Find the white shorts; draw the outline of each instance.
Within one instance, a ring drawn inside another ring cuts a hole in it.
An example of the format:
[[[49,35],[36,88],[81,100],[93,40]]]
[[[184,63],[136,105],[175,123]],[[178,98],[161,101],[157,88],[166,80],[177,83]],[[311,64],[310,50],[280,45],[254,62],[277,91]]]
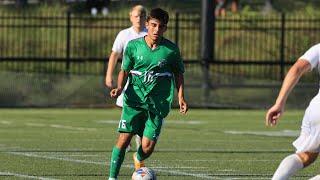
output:
[[[125,86],[122,92],[118,97],[116,101],[116,105],[122,108],[123,106],[123,101],[124,93],[127,88],[129,83],[128,82],[130,81],[127,81]]]
[[[310,103],[308,107],[305,112],[302,123],[300,136],[293,142],[293,146],[297,149],[296,150],[297,153],[302,152],[320,152],[320,109],[319,111],[320,105],[320,98],[319,93]]]

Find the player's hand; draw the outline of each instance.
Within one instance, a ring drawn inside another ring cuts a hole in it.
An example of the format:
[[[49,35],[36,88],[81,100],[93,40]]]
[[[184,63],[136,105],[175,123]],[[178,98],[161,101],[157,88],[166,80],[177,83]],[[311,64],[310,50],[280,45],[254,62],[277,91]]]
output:
[[[123,89],[117,88],[113,89],[110,91],[110,97],[112,98],[116,98],[121,94],[122,90]]]
[[[112,88],[113,86],[113,81],[112,77],[108,76],[106,76],[105,83],[105,84],[108,88]]]
[[[275,126],[279,120],[282,114],[283,114],[284,108],[283,106],[276,104],[274,105],[268,110],[266,114],[265,121],[266,126]]]
[[[185,100],[181,98],[182,99],[179,99],[180,113],[185,114],[187,113],[188,109],[188,105]]]

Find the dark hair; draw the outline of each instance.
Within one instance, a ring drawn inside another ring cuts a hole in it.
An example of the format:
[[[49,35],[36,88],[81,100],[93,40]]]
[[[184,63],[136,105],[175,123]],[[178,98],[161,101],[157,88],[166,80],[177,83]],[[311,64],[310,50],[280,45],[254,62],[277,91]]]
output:
[[[153,18],[158,20],[164,24],[167,24],[169,20],[169,17],[168,12],[160,8],[155,8],[151,10],[147,18],[147,22],[148,21]]]

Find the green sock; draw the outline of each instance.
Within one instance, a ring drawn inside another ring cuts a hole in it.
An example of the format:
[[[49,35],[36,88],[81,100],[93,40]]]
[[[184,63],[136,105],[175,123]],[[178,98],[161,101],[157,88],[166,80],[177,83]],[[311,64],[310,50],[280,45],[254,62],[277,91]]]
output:
[[[137,151],[137,159],[140,161],[142,161],[149,157],[150,155],[145,154],[142,149],[142,145],[140,145]]]
[[[109,176],[111,178],[117,178],[118,175],[120,170],[121,165],[124,159],[125,153],[125,149],[121,150],[115,146],[114,145],[111,157],[110,168],[109,173],[110,171]]]

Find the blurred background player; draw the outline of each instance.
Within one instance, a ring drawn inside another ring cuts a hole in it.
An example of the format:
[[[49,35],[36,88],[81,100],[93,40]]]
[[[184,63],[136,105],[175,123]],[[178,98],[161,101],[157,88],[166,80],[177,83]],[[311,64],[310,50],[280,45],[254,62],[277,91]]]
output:
[[[131,8],[129,15],[132,26],[119,32],[115,40],[113,45],[111,55],[110,53],[107,71],[105,81],[106,86],[109,88],[113,88],[113,73],[115,68],[117,64],[118,59],[123,56],[122,55],[127,45],[127,44],[130,40],[145,36],[147,34],[146,31],[145,25],[146,17],[146,11],[144,7],[140,5],[137,5]],[[117,106],[122,107],[123,105],[123,93],[118,97],[116,102]],[[137,134],[135,139],[136,143],[137,148],[141,145],[141,139]],[[129,151],[131,146],[130,143],[127,148],[127,151]]]
[[[108,15],[109,11],[108,6],[109,8],[110,2],[110,0],[87,0],[86,2],[86,6],[90,11],[90,13],[94,16],[96,16],[97,15],[100,10],[101,12],[104,16]]]
[[[231,12],[233,13],[237,13],[239,4],[239,0],[214,0],[216,1],[215,4],[216,5],[215,8],[215,16],[218,17],[218,16],[225,17],[227,13],[227,11],[226,10],[228,5],[230,4],[231,8]]]
[[[122,113],[118,129],[119,135],[116,144],[113,148],[111,157],[110,166],[109,180],[116,180],[125,156],[125,149],[129,143],[134,134],[138,134],[143,137],[141,145],[133,156],[135,167],[136,170],[144,166],[144,160],[150,156],[153,152],[161,131],[163,120],[169,113],[174,94],[175,82],[178,91],[177,95],[181,113],[186,114],[188,107],[184,99],[184,68],[179,49],[175,44],[163,37],[163,34],[166,30],[169,17],[167,12],[159,8],[156,8],[151,10],[148,16],[146,24],[148,32],[147,36],[130,41],[127,46],[125,51],[122,65],[118,77],[118,82],[117,87],[110,92],[110,96],[114,98],[121,94],[127,77],[130,77],[124,97]]]
[[[296,153],[288,156],[283,159],[273,176],[272,180],[284,180],[288,179],[293,175],[299,170],[309,165],[315,161],[320,151],[320,110],[319,112],[320,104],[320,91],[311,101],[308,107],[305,112],[302,123],[300,136],[296,139],[293,143],[296,149]],[[294,87],[297,83],[302,75],[310,71],[315,68],[320,72],[320,44],[317,44],[309,49],[303,56],[299,58],[295,64],[291,67],[284,80],[280,91],[275,103],[268,111],[266,115],[266,126],[272,126],[276,125],[279,120],[280,116],[283,114],[285,105],[289,94]]]

